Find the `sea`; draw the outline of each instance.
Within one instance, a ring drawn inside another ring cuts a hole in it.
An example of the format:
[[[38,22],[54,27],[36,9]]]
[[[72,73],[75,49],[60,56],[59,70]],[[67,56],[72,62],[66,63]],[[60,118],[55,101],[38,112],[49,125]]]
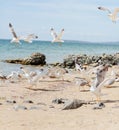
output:
[[[6,39],[0,39],[0,73],[7,74],[11,72],[12,71],[17,71],[20,67],[22,65],[18,64],[12,64],[3,62],[3,60],[9,59],[13,59],[24,58],[29,56],[33,53],[35,52],[39,52],[45,55],[46,57],[46,62],[49,63],[63,62],[63,59],[67,57],[69,56],[67,55],[77,55],[81,54],[94,55],[100,55],[103,53],[110,54],[114,54],[119,52],[119,42],[93,42],[81,41],[65,40],[64,43],[52,43],[49,41],[34,41],[31,43],[27,43],[23,41],[21,41],[21,44],[10,43],[10,40]]]

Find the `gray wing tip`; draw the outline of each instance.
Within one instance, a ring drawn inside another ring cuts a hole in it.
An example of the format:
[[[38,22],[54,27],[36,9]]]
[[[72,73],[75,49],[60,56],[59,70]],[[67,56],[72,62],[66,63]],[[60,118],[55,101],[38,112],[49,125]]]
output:
[[[13,24],[9,23],[9,27],[12,27],[12,25]]]

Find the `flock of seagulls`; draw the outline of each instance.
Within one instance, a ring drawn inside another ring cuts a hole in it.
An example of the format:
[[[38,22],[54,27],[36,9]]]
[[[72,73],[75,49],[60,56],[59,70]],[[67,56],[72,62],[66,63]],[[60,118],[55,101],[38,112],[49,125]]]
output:
[[[94,68],[90,70],[86,70],[80,71],[78,69],[74,69],[79,73],[79,77],[75,77],[74,81],[77,86],[78,86],[80,91],[85,91],[87,90],[83,87],[87,86],[91,88],[89,89],[91,93],[92,92],[96,97],[96,101],[98,105],[101,103],[101,96],[103,95],[101,90],[103,90],[101,89],[105,87],[107,88],[112,87],[110,86],[116,82],[119,82],[119,76],[113,69],[109,75],[109,71],[108,73],[109,68],[108,65],[101,65],[99,66]],[[86,75],[90,75],[90,79],[86,78]],[[91,77],[91,73],[92,74],[96,75],[93,77]],[[82,76],[83,74],[83,78]]]
[[[106,75],[108,71],[108,66],[102,65],[97,68],[96,67],[95,73],[94,71],[96,77],[95,78],[92,84],[90,85],[89,81],[86,80],[86,79],[78,77],[75,77],[75,81],[76,83],[79,87],[87,85],[88,86],[90,86],[90,91],[96,96],[98,104],[100,101],[101,103],[101,90],[103,87],[107,87],[111,85],[116,81],[118,81],[116,78],[116,74],[113,70],[110,76],[106,76]],[[20,67],[20,71],[23,73],[21,75],[21,73],[17,71],[13,71],[12,73],[7,76],[1,75],[0,73],[0,80],[2,80],[4,82],[12,78],[18,78],[25,77],[30,85],[33,86],[37,86],[37,83],[41,77],[43,71],[42,69],[38,71],[34,72],[35,71],[31,72],[26,71],[24,67]],[[33,40],[38,38],[38,36],[34,34],[29,34],[28,36],[24,37],[17,36],[17,35],[11,23],[9,23],[9,27],[11,32],[13,36],[11,43],[16,43],[21,44],[20,40],[22,40],[29,43],[32,43]],[[64,69],[58,68],[54,69],[54,68],[50,70],[49,71],[47,74],[50,78],[56,78],[61,77],[63,81],[63,75],[68,72]],[[111,12],[108,8],[102,7],[98,7],[98,9],[104,11],[108,12],[108,15],[112,22],[116,23],[119,19],[118,15],[119,9],[119,8],[115,8],[113,12]],[[58,35],[52,27],[50,30],[51,35],[53,38],[52,43],[58,42],[60,43],[65,42],[62,40],[63,32],[64,34],[64,30],[63,28],[59,34]],[[82,66],[80,63],[79,65],[77,59],[75,59],[75,70],[81,73],[83,73],[83,71],[86,71]]]
[[[117,77],[119,77],[113,70],[110,75],[108,74],[107,74],[109,67],[106,65],[101,65],[97,67],[96,67],[92,70],[90,72],[95,74],[95,78],[93,78],[93,82],[91,84],[90,80],[87,79],[83,71],[75,70],[79,73],[79,77],[74,77],[75,84],[78,86],[80,91],[88,91],[84,88],[86,86],[90,87],[89,91],[90,90],[96,97],[96,100],[98,104],[101,103],[101,99],[102,91],[101,93],[102,88],[107,87],[108,87],[113,84],[113,83],[118,82]],[[67,73],[71,74],[66,69],[57,67],[49,68],[44,77],[44,69],[37,70],[33,71],[29,71],[24,67],[20,67],[20,71],[12,71],[9,75],[5,76],[1,74],[0,75],[0,84],[2,80],[4,84],[6,80],[7,81],[11,81],[9,80],[13,79],[14,82],[17,78],[18,79],[26,79],[29,85],[29,89],[32,89],[32,87],[37,87],[39,80],[39,79],[43,79],[47,77],[52,78],[61,78],[63,82],[64,80],[63,76]],[[80,74],[84,75],[84,78],[82,78]],[[90,77],[91,78],[92,78],[91,74]],[[86,71],[87,73],[87,70],[83,70]],[[11,82],[11,83],[15,83],[13,82]],[[83,87],[83,90],[81,88]]]
[[[19,37],[21,36],[18,37],[11,23],[9,23],[9,27],[11,32],[13,36],[13,37],[11,41],[11,43],[16,43],[21,44],[20,40],[22,40],[28,43],[32,43],[33,38],[34,39],[37,39],[39,37],[34,34],[29,34],[28,36],[24,37]]]
[[[20,40],[22,40],[28,43],[32,43],[34,39],[38,39],[38,36],[34,34],[30,34],[24,37],[22,36],[20,37],[19,35],[18,37],[14,29],[12,24],[10,23],[9,22],[9,27],[13,37],[11,41],[11,43],[16,43],[21,44]],[[65,41],[62,40],[62,36],[64,32],[64,29],[62,29],[60,33],[59,32],[58,36],[52,27],[51,29],[50,32],[51,30],[51,35],[53,38],[52,42],[54,43],[55,42],[61,43]]]
[[[13,27],[11,23],[9,23],[9,27],[13,36],[12,40],[10,41],[13,43],[17,43],[21,44],[20,40],[22,40],[28,43],[32,43],[33,40],[38,38],[38,36],[34,34],[29,34],[28,36],[22,37],[17,36],[16,32],[15,32]],[[119,8],[115,8],[113,12],[112,12],[107,8],[103,7],[99,6],[101,7],[98,7],[98,9],[104,11],[108,12],[108,16],[112,21],[112,22],[116,23],[119,19],[118,12],[119,12]],[[64,41],[63,39],[62,41],[63,32],[64,34],[64,30],[63,28],[59,34],[58,34],[55,32],[53,28],[51,28],[50,31],[50,33],[53,39],[51,42],[54,43],[58,42],[59,43],[63,43]]]

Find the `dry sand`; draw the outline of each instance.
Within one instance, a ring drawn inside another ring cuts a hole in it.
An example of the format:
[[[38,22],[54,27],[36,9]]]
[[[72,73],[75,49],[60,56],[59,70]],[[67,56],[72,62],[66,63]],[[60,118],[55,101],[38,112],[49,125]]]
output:
[[[0,103],[2,103],[2,105],[0,105],[0,130],[119,130],[119,82],[114,83],[111,87],[112,88],[103,88],[101,92],[105,94],[102,97],[102,101],[108,101],[105,103],[105,108],[99,109],[94,110],[93,108],[95,104],[88,104],[76,109],[68,110],[62,110],[63,104],[56,104],[52,103],[52,100],[57,98],[74,99],[79,99],[87,101],[92,101],[90,100],[95,99],[95,96],[89,91],[89,87],[85,87],[87,91],[83,92],[80,92],[79,89],[73,82],[74,77],[76,77],[80,74],[74,73],[70,74],[66,74],[64,77],[65,80],[69,80],[71,82],[63,81],[59,80],[61,79],[48,79],[50,78],[40,80],[40,81],[37,86],[32,90],[28,89],[28,84],[26,80],[22,80],[14,83],[3,83],[0,87]],[[28,108],[28,110],[24,110],[20,109],[16,110],[13,108],[19,105],[24,106]],[[6,100],[10,100],[10,101],[14,100],[17,102],[14,104],[6,103]],[[22,103],[27,100],[31,100],[35,103]],[[34,109],[30,110],[31,107],[36,107],[39,109]],[[114,68],[118,71],[118,67],[112,67]],[[109,70],[111,71],[112,68]]]

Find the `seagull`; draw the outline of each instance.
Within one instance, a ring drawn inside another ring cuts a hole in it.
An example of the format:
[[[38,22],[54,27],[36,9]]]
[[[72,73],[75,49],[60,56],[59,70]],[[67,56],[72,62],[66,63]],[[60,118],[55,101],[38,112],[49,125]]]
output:
[[[0,75],[0,80],[2,80],[4,82],[6,79],[7,81],[7,77],[1,74]]]
[[[97,69],[96,76],[96,80],[95,78],[94,82],[90,88],[90,91],[94,93],[95,94],[97,98],[97,100],[98,104],[101,100],[100,95],[101,97],[101,88],[104,87],[105,79],[106,74],[108,70],[108,66],[106,65],[103,66]]]
[[[99,10],[106,11],[109,13],[108,15],[110,19],[111,19],[113,23],[117,23],[115,22],[119,20],[119,17],[117,15],[119,11],[119,8],[115,8],[114,11],[115,12],[111,12],[108,8],[102,7],[98,7]]]
[[[65,76],[63,75],[69,72],[67,70],[63,68],[56,67],[54,68],[49,69],[48,73],[46,74],[51,78],[62,78],[60,79],[64,80],[63,76]]]
[[[22,77],[19,71],[13,71],[6,77],[9,81],[9,79],[13,79],[14,80]]]
[[[81,72],[85,70],[85,67],[84,69],[82,65],[78,63],[78,58],[75,58],[75,67],[76,71],[80,71]]]
[[[17,36],[11,23],[9,23],[9,27],[13,36],[13,40],[12,38],[11,43],[19,43],[20,45],[20,37],[17,37]]]
[[[37,39],[39,37],[34,34],[30,34],[22,39],[24,40],[24,41],[28,43],[32,43],[33,38],[34,39]]]
[[[79,89],[81,92],[81,87],[83,87],[83,90],[82,91],[85,91],[84,85],[85,87],[86,85],[89,86],[89,83],[86,79],[78,77],[75,77],[74,82],[75,80],[75,84],[79,86]]]
[[[105,78],[103,82],[103,86],[107,88],[110,88],[110,84],[111,85],[116,82],[116,74],[112,69],[111,75],[110,76]]]
[[[40,71],[34,71],[28,72],[23,68],[25,67],[20,67],[21,71],[25,74],[24,75],[28,81],[29,84],[31,85],[30,88],[33,86],[36,86],[38,81],[41,76],[41,74],[43,70],[42,68]]]
[[[53,38],[52,43],[57,42],[61,42],[59,43],[65,42],[61,39],[64,32],[64,30],[63,28],[59,34],[58,36],[52,27],[50,31],[51,31],[51,34]]]

